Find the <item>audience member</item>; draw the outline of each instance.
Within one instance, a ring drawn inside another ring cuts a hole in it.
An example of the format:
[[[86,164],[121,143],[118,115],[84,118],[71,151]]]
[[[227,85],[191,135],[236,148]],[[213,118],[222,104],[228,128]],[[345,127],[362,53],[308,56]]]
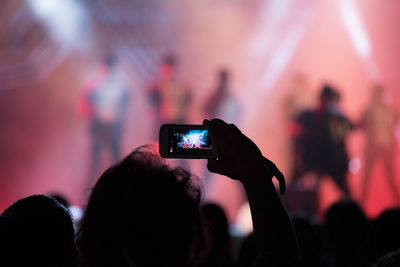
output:
[[[213,266],[228,267],[235,266],[232,259],[231,242],[231,238],[229,232],[229,227],[228,220],[224,211],[219,205],[212,203],[206,203],[201,206],[200,211],[201,216],[203,221],[203,225],[210,243],[208,252],[202,260],[199,266]]]
[[[328,210],[326,214],[324,228],[325,238],[324,257],[326,262],[326,266],[339,266],[343,267],[347,266],[351,267],[362,266],[367,266],[366,251],[367,223],[365,214],[359,206],[354,202],[348,199],[344,199],[332,205]]]
[[[68,208],[70,205],[68,200],[65,196],[60,193],[53,193],[48,195],[56,200],[65,207]]]
[[[254,242],[254,237],[253,233],[249,233],[243,241],[240,247],[236,263],[238,267],[246,267],[250,266],[256,257],[256,250]]]
[[[254,230],[243,242],[235,264],[231,250],[231,241],[228,229],[228,221],[222,207],[208,202],[200,207],[201,193],[199,180],[182,167],[172,167],[146,146],[138,148],[121,161],[104,172],[93,189],[79,233],[82,266],[96,267],[101,266],[171,266],[175,267],[198,266],[238,267],[293,266],[362,267],[366,266],[385,267],[400,266],[400,208],[385,209],[372,226],[367,247],[368,222],[363,211],[355,202],[345,198],[332,205],[327,211],[322,230],[306,218],[298,217],[290,220],[271,180],[274,175],[280,183],[281,192],[285,189],[283,176],[272,162],[263,157],[258,147],[232,124],[228,124],[218,119],[204,121],[204,125],[209,131],[215,143],[218,157],[208,159],[207,167],[211,171],[240,181],[243,185],[249,201]],[[77,266],[78,253],[75,244],[75,228],[70,214],[63,201],[44,195],[34,195],[15,202],[0,215],[0,259],[3,266]]]
[[[305,216],[298,216],[292,219],[293,225],[297,236],[302,257],[302,266],[307,267],[318,267],[322,266],[321,247],[321,231],[320,227],[312,223],[310,219]]]
[[[133,262],[136,266],[185,266],[196,261],[203,239],[203,235],[199,215],[200,190],[186,170],[179,168],[172,169],[165,165],[159,157],[142,147],[132,153],[118,164],[108,169],[100,178],[93,190],[81,226],[82,251],[86,262],[89,266],[132,266]],[[188,257],[193,252],[194,257]]]
[[[381,213],[373,224],[370,235],[369,246],[370,252],[369,254],[371,257],[372,262],[376,262],[380,258],[388,253],[392,252],[396,250],[400,249],[400,208],[394,208],[385,210]]]
[[[199,187],[188,172],[180,168],[172,168],[164,164],[162,160],[144,148],[140,148],[114,166],[105,171],[95,186],[89,201],[81,230],[82,249],[86,263],[90,266],[192,266],[201,258],[204,241],[199,210],[200,191]],[[210,132],[217,148],[218,158],[210,158],[207,165],[209,170],[242,182],[249,200],[254,228],[254,237],[257,256],[254,266],[299,266],[300,258],[296,237],[291,222],[271,180],[274,175],[282,182],[282,175],[273,163],[263,157],[257,146],[233,125],[229,125],[217,118],[211,121],[205,120],[204,125]]]
[[[75,245],[75,230],[71,215],[67,209],[53,198],[43,195],[34,195],[19,200],[6,209],[0,216],[0,254],[1,266],[66,266],[77,266],[77,251]]]

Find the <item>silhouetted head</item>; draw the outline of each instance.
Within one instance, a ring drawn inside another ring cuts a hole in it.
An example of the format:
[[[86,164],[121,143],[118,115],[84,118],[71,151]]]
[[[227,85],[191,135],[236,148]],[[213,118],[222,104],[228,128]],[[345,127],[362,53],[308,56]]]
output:
[[[205,256],[202,261],[199,265],[201,267],[215,266],[228,267],[234,266],[231,253],[231,242],[229,232],[229,226],[227,218],[225,213],[223,209],[219,205],[212,203],[206,203],[201,206],[200,211],[202,218],[204,228],[207,234],[209,248],[208,252]]]
[[[71,216],[68,210],[53,198],[43,195],[34,195],[15,202],[0,215],[0,260],[3,266],[5,262],[13,264],[7,266],[76,266],[75,230]]]
[[[371,255],[374,261],[388,253],[396,250],[400,249],[400,208],[392,208],[384,211],[380,214],[374,223],[371,230],[370,237],[370,243]]]
[[[206,203],[201,206],[201,213],[203,220],[204,226],[208,233],[211,240],[212,249],[225,250],[229,249],[230,241],[228,220],[224,211],[219,205],[212,203]]]
[[[303,266],[313,267],[316,266],[321,266],[321,260],[320,237],[320,229],[314,224],[310,221],[310,219],[305,216],[299,216],[292,219],[293,226],[295,230],[297,237],[302,257],[303,261]]]
[[[367,220],[363,211],[355,202],[348,199],[344,199],[337,202],[330,207],[327,212],[325,218],[325,230],[327,231],[328,239],[334,247],[343,249],[360,246],[366,242],[367,226]]]
[[[50,194],[50,198],[51,197],[58,201],[59,203],[68,208],[69,206],[69,202],[65,196],[59,193],[52,193],[54,194]]]
[[[156,155],[143,147],[134,151],[119,163],[111,167],[104,172],[93,189],[81,227],[80,239],[85,259],[90,266],[127,266],[132,263],[139,267],[144,266],[188,266],[192,256],[198,256],[196,249],[203,239],[199,211],[199,203],[201,196],[200,189],[194,182],[189,172],[181,168],[172,168],[168,166]]]
[[[253,260],[257,257],[256,246],[255,248],[254,238],[254,234],[250,233],[242,242],[240,245],[240,248],[238,253],[237,262],[238,267],[246,267],[251,266],[251,264],[255,261]]]

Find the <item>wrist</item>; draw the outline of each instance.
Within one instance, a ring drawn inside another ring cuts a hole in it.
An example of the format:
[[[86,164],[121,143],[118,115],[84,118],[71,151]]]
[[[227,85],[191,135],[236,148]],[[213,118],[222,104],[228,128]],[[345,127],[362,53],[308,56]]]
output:
[[[244,187],[249,187],[260,186],[264,185],[264,187],[266,183],[272,183],[272,181],[273,175],[271,171],[264,163],[260,163],[260,165],[254,167],[246,176],[241,179],[240,180]]]

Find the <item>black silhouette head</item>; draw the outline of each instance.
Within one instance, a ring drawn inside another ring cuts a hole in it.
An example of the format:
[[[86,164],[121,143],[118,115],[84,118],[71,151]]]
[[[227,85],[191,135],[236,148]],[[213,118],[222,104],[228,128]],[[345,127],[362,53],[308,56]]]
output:
[[[14,266],[73,266],[76,262],[75,230],[71,215],[67,209],[53,198],[43,195],[35,195],[21,199],[13,204],[2,213],[0,217],[0,257],[3,264],[6,262]]]
[[[190,173],[181,168],[170,168],[156,155],[143,147],[134,151],[119,163],[105,171],[96,184],[92,192],[81,227],[81,242],[85,260],[92,266],[128,266],[128,263],[140,266],[187,266],[189,262],[197,260],[190,255],[199,255],[200,244],[203,239],[199,212],[200,190],[194,183]]]

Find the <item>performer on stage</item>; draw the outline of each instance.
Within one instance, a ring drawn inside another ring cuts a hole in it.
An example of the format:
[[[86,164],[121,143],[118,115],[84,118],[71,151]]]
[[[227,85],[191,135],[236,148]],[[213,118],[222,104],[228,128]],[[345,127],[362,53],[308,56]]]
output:
[[[216,82],[214,91],[207,100],[204,110],[207,118],[221,118],[232,123],[238,124],[239,116],[241,112],[239,103],[235,97],[230,93],[230,74],[228,69],[223,68],[219,70],[218,69]]]
[[[216,79],[214,87],[212,94],[208,98],[204,107],[204,113],[206,114],[206,118],[220,118],[231,123],[238,124],[241,111],[239,102],[230,92],[230,74],[229,70],[225,68],[220,68],[216,73]],[[206,195],[209,190],[213,174],[207,171],[203,175],[205,191]]]
[[[90,133],[92,145],[91,150],[91,164],[89,177],[96,177],[100,168],[100,154],[104,149],[108,149],[110,153],[112,162],[117,162],[120,158],[121,152],[120,150],[121,136],[123,128],[126,110],[129,99],[127,79],[122,71],[117,65],[116,58],[112,55],[107,55],[104,59],[98,70],[95,77],[87,82],[84,88],[83,96],[78,107],[80,112],[88,118],[90,129]]]
[[[317,180],[317,189],[320,180],[324,175],[329,175],[345,195],[349,195],[349,190],[346,181],[346,176],[348,168],[348,158],[345,143],[346,137],[353,127],[351,123],[340,110],[338,105],[340,98],[339,93],[329,85],[325,85],[322,89],[318,106],[313,110],[306,110],[299,115],[295,123],[296,127],[295,143],[295,163],[292,181],[292,186],[298,185],[300,180],[306,173],[311,172],[315,173]]]
[[[156,119],[158,122],[157,128],[164,123],[185,123],[187,120],[187,108],[189,105],[191,99],[191,95],[189,91],[179,80],[176,73],[177,61],[174,55],[167,55],[164,59],[160,68],[159,76],[154,83],[150,91],[150,97],[152,104],[156,107],[157,111]]]
[[[383,163],[386,173],[396,204],[400,204],[399,200],[399,196],[395,180],[394,169],[395,152],[396,146],[395,133],[395,129],[397,121],[397,117],[394,111],[383,99],[384,91],[383,87],[379,85],[374,85],[372,92],[372,97],[370,102],[364,112],[360,126],[365,130],[366,138],[364,172],[363,186],[361,199],[363,204],[365,202],[370,180],[374,165],[381,159]]]

